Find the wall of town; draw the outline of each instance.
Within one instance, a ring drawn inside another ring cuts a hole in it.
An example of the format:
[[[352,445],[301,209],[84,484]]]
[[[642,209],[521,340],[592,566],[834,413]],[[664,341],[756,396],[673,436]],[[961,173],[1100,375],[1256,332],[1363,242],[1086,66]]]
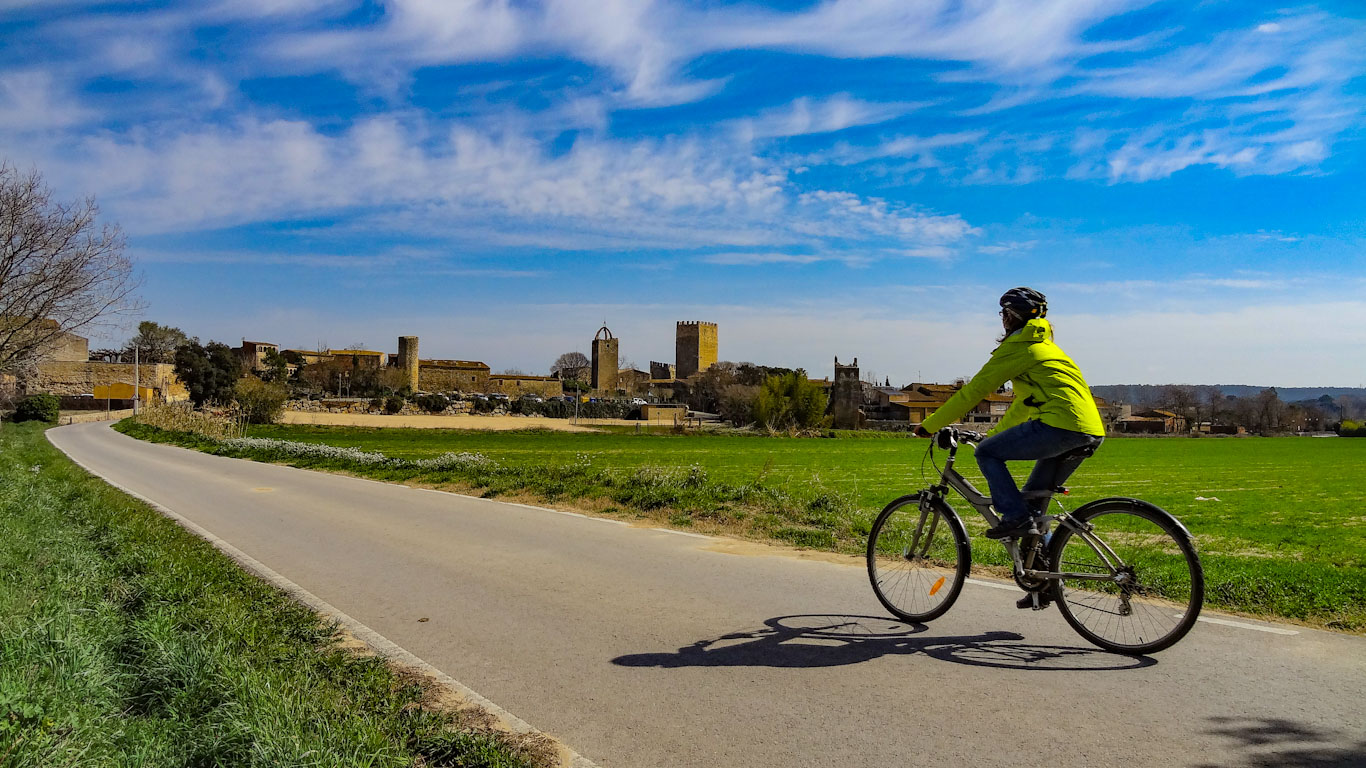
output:
[[[135,377],[135,365],[122,363],[88,362],[48,362],[38,364],[36,375],[27,387],[29,392],[45,392],[57,395],[75,395],[92,394],[96,386],[108,386],[118,384],[132,384]],[[142,364],[137,366],[139,385],[157,388],[168,401],[186,400],[189,396],[188,391],[174,373],[174,366],[170,364]]]
[[[485,391],[489,393],[502,393],[514,398],[526,394],[530,394],[546,397],[557,397],[563,395],[562,381],[553,377],[498,375],[488,376],[488,385]]]

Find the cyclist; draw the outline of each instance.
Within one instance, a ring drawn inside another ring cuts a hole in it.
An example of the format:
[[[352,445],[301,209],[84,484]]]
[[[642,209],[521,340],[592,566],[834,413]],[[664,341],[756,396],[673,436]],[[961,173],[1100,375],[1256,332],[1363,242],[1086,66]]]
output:
[[[976,375],[918,427],[915,434],[928,437],[941,428],[954,423],[1008,380],[1012,381],[1014,396],[1012,405],[975,451],[976,459],[989,487],[992,503],[1001,521],[984,535],[997,540],[1018,536],[1029,531],[1039,510],[1030,508],[1005,463],[1011,460],[1038,460],[1023,490],[1050,490],[1060,486],[1081,463],[1081,458],[1063,456],[1079,448],[1100,446],[1105,431],[1095,402],[1078,366],[1052,341],[1052,328],[1046,319],[1047,305],[1044,294],[1026,287],[1016,287],[1000,297],[1000,314],[1005,331],[989,360]]]

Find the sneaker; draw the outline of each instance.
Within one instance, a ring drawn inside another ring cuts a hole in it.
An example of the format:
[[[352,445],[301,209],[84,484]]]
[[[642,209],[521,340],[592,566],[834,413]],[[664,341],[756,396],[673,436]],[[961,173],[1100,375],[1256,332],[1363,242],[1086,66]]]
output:
[[[1035,608],[1033,600],[1034,593],[1030,593],[1015,602],[1018,609],[1031,609]],[[1051,605],[1052,597],[1050,593],[1046,592],[1037,593],[1039,600],[1037,609],[1044,609]]]
[[[1033,517],[1025,516],[1015,520],[1003,520],[995,527],[985,532],[985,536],[992,539],[1001,539],[1017,537],[1030,531],[1033,526]]]

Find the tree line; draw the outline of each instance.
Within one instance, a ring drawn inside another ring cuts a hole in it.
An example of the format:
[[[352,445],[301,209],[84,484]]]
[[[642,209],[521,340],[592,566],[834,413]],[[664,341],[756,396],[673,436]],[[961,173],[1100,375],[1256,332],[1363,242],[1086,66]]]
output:
[[[1187,419],[1193,424],[1208,423],[1218,425],[1240,426],[1252,432],[1263,433],[1327,431],[1339,429],[1343,423],[1359,421],[1366,417],[1366,397],[1351,395],[1323,395],[1316,399],[1288,403],[1282,400],[1276,388],[1266,388],[1254,395],[1238,396],[1224,393],[1216,386],[1170,385],[1154,388],[1146,399],[1154,407],[1172,412]]]

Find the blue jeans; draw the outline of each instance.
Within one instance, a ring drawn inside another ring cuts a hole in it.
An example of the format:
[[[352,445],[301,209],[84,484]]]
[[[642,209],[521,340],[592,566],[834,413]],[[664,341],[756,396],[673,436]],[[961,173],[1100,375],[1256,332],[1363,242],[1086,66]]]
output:
[[[980,469],[987,482],[994,507],[1002,522],[1015,522],[1038,511],[1029,509],[1005,462],[1015,460],[1038,460],[1025,486],[1024,491],[1050,490],[1063,484],[1083,461],[1080,457],[1062,458],[1063,454],[1085,446],[1099,446],[1103,438],[1047,425],[1037,420],[1031,420],[983,440],[976,448],[975,455]]]

